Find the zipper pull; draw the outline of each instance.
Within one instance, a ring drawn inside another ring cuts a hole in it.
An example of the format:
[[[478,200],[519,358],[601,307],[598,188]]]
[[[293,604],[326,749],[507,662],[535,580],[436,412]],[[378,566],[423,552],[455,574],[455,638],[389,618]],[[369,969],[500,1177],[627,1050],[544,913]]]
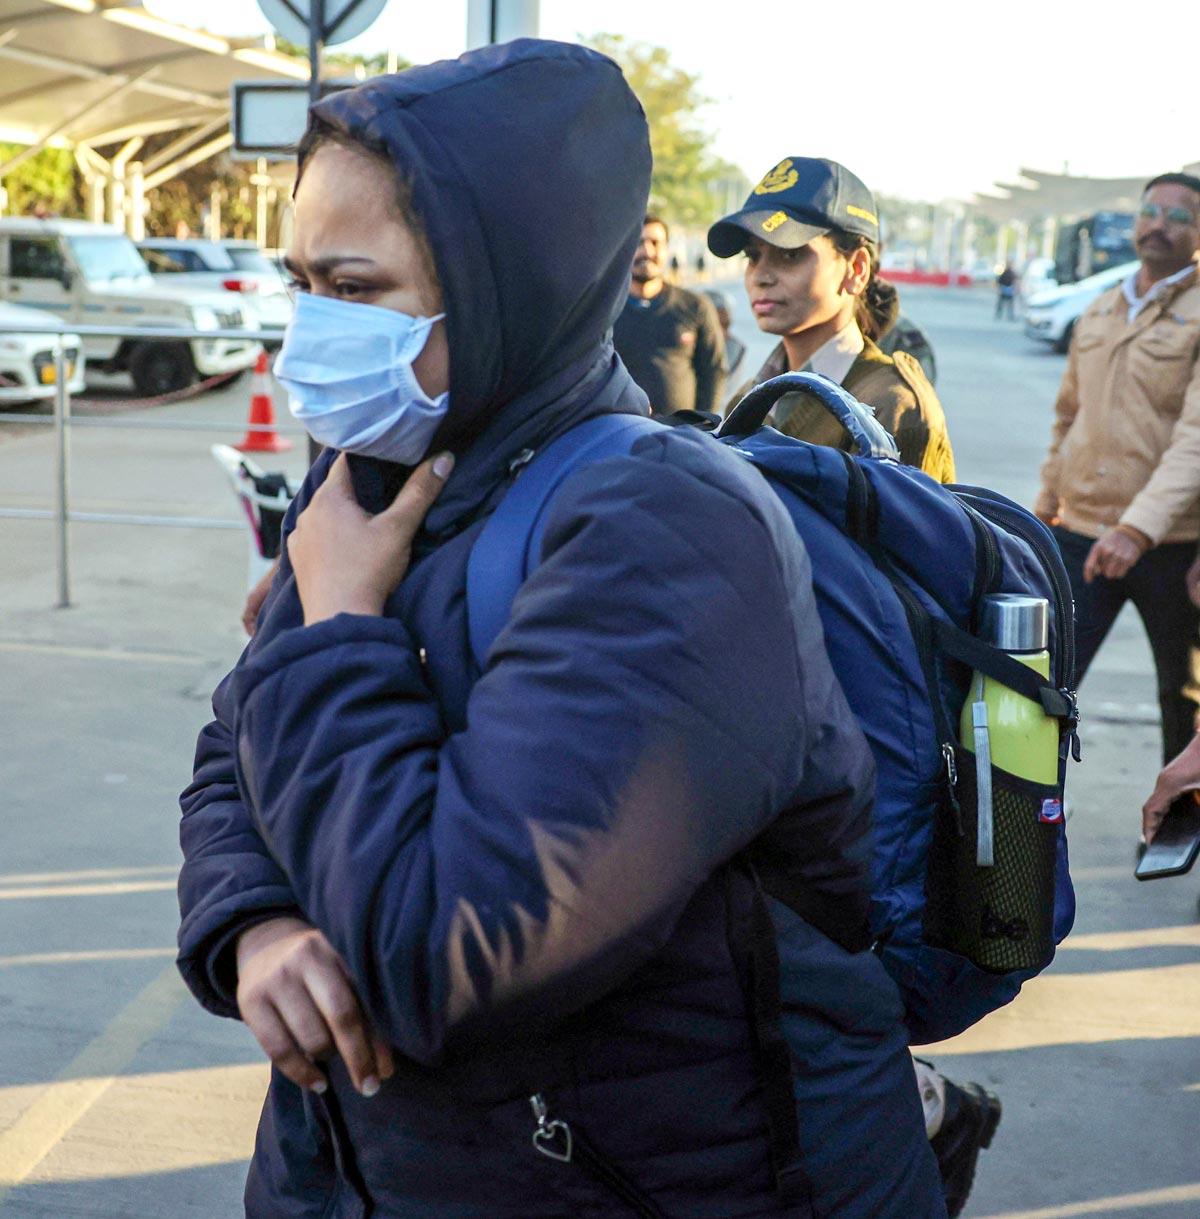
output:
[[[530,1097],[530,1104],[537,1124],[532,1136],[533,1145],[538,1152],[558,1162],[567,1163],[571,1162],[573,1151],[573,1136],[569,1125],[560,1119],[550,1120],[548,1114],[548,1108],[543,1095],[539,1093]]]
[[[956,787],[958,778],[954,747],[952,743],[942,743],[941,749],[943,757],[947,782],[947,789],[949,805],[954,815],[957,830],[960,837],[965,834],[961,806],[956,793]]]

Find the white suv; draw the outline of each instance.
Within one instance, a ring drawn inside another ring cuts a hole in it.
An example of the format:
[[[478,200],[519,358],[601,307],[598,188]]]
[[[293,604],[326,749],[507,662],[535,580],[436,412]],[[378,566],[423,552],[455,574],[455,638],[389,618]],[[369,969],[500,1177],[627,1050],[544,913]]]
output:
[[[133,242],[116,227],[74,220],[1,217],[0,222],[0,300],[46,310],[67,324],[212,330],[258,328],[246,319],[236,295],[181,285],[173,289],[155,281]],[[90,336],[83,343],[91,366],[105,373],[129,372],[139,394],[151,396],[178,390],[200,378],[242,371],[252,366],[263,348],[254,340],[202,339],[130,339]]]
[[[1135,261],[1108,268],[1077,282],[1047,289],[1035,295],[1027,302],[1023,317],[1025,334],[1029,337],[1051,344],[1055,350],[1064,353],[1068,351],[1076,322],[1090,304],[1106,290],[1120,283],[1136,270],[1139,264]]]
[[[39,402],[53,397],[56,392],[56,372],[55,347],[59,337],[57,333],[49,334],[18,333],[10,329],[52,325],[44,312],[0,303],[0,404]],[[83,391],[85,383],[85,363],[79,335],[63,334],[67,384],[73,395]]]
[[[153,275],[164,285],[190,285],[211,290],[223,290],[236,293],[245,315],[256,320],[269,347],[279,343],[292,314],[292,300],[280,271],[252,241],[240,240],[215,241],[193,238],[150,238],[137,244]]]

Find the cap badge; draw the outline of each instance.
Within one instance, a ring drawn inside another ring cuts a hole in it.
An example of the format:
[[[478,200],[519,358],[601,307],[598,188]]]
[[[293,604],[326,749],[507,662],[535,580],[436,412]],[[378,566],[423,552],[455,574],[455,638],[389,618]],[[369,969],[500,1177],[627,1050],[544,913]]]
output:
[[[789,158],[782,161],[765,175],[758,185],[754,189],[753,193],[757,195],[775,193],[789,189],[796,185],[799,176],[797,170],[793,168],[793,160]]]
[[[761,229],[768,234],[773,232],[787,221],[788,217],[783,211],[777,211],[762,222]]]

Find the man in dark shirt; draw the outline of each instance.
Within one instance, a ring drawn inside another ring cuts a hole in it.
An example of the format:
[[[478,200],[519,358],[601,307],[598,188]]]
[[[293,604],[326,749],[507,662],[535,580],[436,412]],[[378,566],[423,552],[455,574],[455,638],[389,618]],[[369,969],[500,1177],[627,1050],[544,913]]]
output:
[[[1011,263],[1006,262],[1002,272],[996,277],[997,293],[996,305],[994,317],[998,320],[1007,313],[1008,320],[1014,320],[1014,302],[1018,277]]]
[[[616,349],[637,384],[646,392],[655,414],[666,414],[683,409],[720,413],[724,384],[724,339],[714,306],[707,298],[666,283],[664,276],[667,263],[668,226],[656,216],[646,216],[632,270],[629,296],[612,332]]]

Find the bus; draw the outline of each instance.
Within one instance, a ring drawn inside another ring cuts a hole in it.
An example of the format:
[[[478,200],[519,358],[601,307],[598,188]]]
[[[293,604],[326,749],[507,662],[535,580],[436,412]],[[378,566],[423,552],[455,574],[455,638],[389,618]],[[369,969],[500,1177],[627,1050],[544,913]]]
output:
[[[1137,259],[1133,241],[1134,217],[1132,213],[1109,211],[1098,212],[1060,228],[1055,247],[1056,280],[1060,284],[1072,283],[1107,269]]]

